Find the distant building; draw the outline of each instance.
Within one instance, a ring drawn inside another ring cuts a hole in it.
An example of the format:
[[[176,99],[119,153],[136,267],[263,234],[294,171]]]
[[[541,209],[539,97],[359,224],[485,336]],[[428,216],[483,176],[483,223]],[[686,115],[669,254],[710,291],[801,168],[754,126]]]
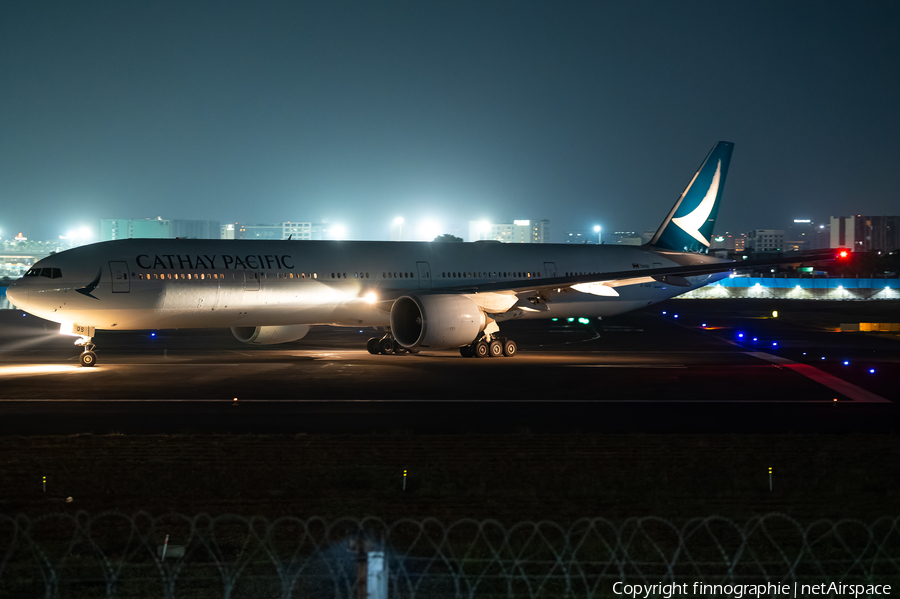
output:
[[[793,250],[803,250],[822,249],[831,247],[830,242],[830,225],[826,224],[816,224],[812,219],[794,219],[792,224],[787,231],[787,238],[785,241],[785,249],[790,251]]]
[[[830,217],[830,248],[844,247],[850,248],[854,251],[892,251],[900,248],[900,216],[872,216],[856,215],[858,216]]]
[[[598,235],[592,232],[573,230],[573,231],[564,231],[564,243],[583,244],[597,244],[598,239]]]
[[[140,238],[152,238],[156,239],[171,238],[184,238],[213,239],[220,238],[221,228],[219,221],[195,220],[165,219],[158,218],[130,219],[100,219],[100,241],[106,241],[119,239]]]
[[[724,232],[724,234],[712,236],[710,250],[727,250],[730,252],[741,252],[745,250],[747,239],[747,235],[739,233]]]
[[[272,240],[308,240],[313,239],[314,224],[309,222],[294,222],[288,221],[278,224],[244,224],[226,225],[223,229],[223,238]],[[233,237],[225,237],[230,235],[233,229]]]
[[[491,223],[484,221],[469,221],[469,241],[494,240],[509,243],[550,243],[550,220],[544,219],[539,221],[525,220],[516,220],[511,223]]]
[[[784,251],[784,230],[756,229],[747,233],[746,248],[759,252],[763,252]]]
[[[613,239],[616,244],[627,245],[642,245],[642,237],[638,235],[635,231],[617,231],[613,233]]]

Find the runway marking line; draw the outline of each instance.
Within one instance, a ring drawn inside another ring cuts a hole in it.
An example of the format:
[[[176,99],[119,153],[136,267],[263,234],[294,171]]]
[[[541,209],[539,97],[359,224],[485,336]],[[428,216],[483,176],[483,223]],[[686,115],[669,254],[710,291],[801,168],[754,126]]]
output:
[[[889,400],[810,365],[795,362],[786,358],[764,352],[744,352],[748,355],[785,367],[848,397],[854,401],[874,403],[894,403]]]

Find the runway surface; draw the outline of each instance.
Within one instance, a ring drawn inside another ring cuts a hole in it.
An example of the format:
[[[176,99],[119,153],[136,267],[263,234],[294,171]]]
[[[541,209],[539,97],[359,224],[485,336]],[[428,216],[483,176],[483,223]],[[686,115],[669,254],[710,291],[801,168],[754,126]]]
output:
[[[842,322],[867,321],[897,312],[897,302],[790,302],[743,300],[675,300],[648,310],[601,321],[536,321],[503,324],[502,332],[518,342],[520,353],[514,358],[463,358],[453,351],[373,357],[364,350],[365,341],[376,333],[370,329],[315,328],[306,338],[293,344],[259,347],[242,345],[226,330],[135,332],[100,332],[97,337],[99,364],[96,368],[79,368],[73,339],[57,335],[55,325],[12,310],[0,311],[0,433],[51,434],[125,432],[371,432],[404,430],[429,433],[540,431],[623,432],[779,432],[892,431],[900,429],[896,399],[900,399],[900,343],[895,336],[839,333],[834,330]]]

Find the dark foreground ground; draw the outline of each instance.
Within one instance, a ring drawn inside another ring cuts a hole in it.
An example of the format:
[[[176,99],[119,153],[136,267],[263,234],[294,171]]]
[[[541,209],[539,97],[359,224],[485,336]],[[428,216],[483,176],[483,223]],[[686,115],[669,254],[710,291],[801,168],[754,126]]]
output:
[[[719,515],[739,520],[761,513],[783,512],[807,523],[815,519],[853,517],[869,522],[882,515],[897,515],[900,502],[900,441],[893,435],[520,435],[229,435],[7,436],[0,439],[0,513],[97,512],[105,510],[195,513],[340,517],[373,515],[386,519],[436,517],[442,520],[494,518],[506,522],[547,519],[564,523],[589,515],[611,518],[652,515],[679,521],[689,517]],[[773,491],[769,491],[768,467],[773,467]],[[408,471],[406,491],[402,488],[404,470]],[[47,492],[42,492],[42,476],[47,476]]]
[[[99,335],[101,363],[96,369],[78,369],[71,341],[55,336],[51,326],[9,310],[0,314],[0,514],[109,509],[282,515],[414,517],[572,520],[584,516],[656,515],[676,519],[717,514],[739,519],[776,510],[802,519],[853,517],[868,520],[897,513],[900,497],[900,427],[896,401],[900,395],[900,345],[896,336],[835,332],[841,323],[897,321],[898,302],[699,301],[679,301],[606,321],[517,323],[503,328],[519,342],[521,353],[514,359],[464,359],[451,352],[416,356],[370,356],[360,348],[372,331],[319,330],[293,345],[251,349],[217,330]],[[773,491],[769,491],[768,468],[773,467]]]

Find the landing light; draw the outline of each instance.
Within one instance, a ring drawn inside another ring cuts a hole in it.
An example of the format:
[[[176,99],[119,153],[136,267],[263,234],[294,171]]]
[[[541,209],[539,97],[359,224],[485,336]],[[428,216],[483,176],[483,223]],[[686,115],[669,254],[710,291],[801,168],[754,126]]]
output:
[[[369,292],[362,298],[366,303],[373,304],[377,301],[377,298],[374,292]]]

